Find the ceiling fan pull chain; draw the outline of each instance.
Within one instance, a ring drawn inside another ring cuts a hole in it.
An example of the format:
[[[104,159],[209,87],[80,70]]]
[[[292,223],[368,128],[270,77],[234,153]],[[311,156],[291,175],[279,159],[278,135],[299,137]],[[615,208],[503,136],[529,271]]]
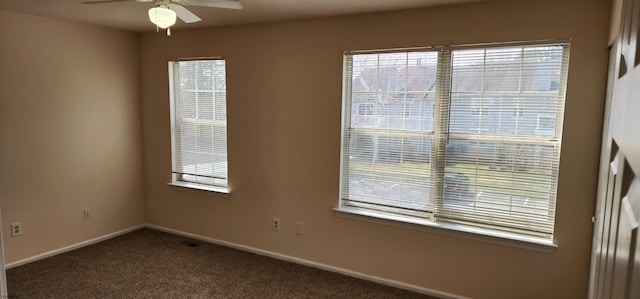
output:
[[[171,27],[167,28],[167,36],[171,36],[171,32],[170,28]]]

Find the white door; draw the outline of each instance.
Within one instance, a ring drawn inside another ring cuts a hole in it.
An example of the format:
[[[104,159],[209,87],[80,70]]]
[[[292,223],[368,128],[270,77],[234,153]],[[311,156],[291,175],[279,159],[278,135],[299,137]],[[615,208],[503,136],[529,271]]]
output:
[[[640,21],[640,0],[623,0],[621,23],[621,30],[611,53],[611,62],[603,139],[597,208],[594,218],[594,238],[592,255],[589,298],[640,298],[640,236],[639,232],[640,210],[640,47],[636,47]]]

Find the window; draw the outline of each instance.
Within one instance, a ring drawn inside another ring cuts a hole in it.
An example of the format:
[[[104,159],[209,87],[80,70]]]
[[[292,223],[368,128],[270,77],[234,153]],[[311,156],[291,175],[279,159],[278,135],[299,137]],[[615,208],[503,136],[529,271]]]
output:
[[[221,59],[205,59],[203,60],[179,60],[169,62],[170,76],[172,150],[172,183],[178,185],[228,193],[227,138],[226,105],[226,84],[225,61]]]
[[[380,52],[349,52],[345,54],[340,210],[411,222],[446,223],[492,232],[552,240],[554,231],[556,196],[569,47],[566,42],[532,44],[506,44],[481,47],[439,47],[417,50],[388,50]],[[361,105],[372,105],[366,114],[367,121],[363,121]]]

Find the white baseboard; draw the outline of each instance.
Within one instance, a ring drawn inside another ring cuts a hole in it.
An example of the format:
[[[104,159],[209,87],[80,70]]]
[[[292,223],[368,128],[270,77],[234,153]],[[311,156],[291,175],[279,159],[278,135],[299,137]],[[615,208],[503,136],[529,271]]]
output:
[[[71,245],[34,256],[6,264],[4,269],[9,269],[56,255],[90,245],[113,238],[145,227],[210,243],[224,246],[273,258],[312,267],[353,277],[378,283],[385,285],[407,290],[446,299],[468,299],[468,298],[448,293],[422,287],[398,281],[383,278],[328,265],[307,260],[295,257],[248,246],[220,240],[198,235],[155,225],[149,224],[144,224],[125,229]]]
[[[5,269],[8,269],[26,264],[50,257],[56,255],[70,251],[106,240],[146,227],[144,224],[128,228],[91,239],[74,244],[61,248],[50,251],[34,256],[20,260],[5,264]]]
[[[186,237],[199,240],[210,243],[253,253],[285,261],[299,264],[337,273],[394,287],[446,299],[468,299],[468,298],[448,293],[422,287],[402,282],[369,275],[358,272],[311,261],[274,252],[264,250],[249,246],[229,242],[189,233],[147,223],[146,227],[152,229]]]

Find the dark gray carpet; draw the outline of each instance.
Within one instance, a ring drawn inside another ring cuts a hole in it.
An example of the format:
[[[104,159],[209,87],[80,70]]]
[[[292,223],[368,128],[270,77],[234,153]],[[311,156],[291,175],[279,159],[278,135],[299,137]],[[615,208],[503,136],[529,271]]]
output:
[[[106,241],[7,270],[9,298],[17,299],[22,298],[435,298],[301,265],[190,239],[149,229],[142,229]]]

